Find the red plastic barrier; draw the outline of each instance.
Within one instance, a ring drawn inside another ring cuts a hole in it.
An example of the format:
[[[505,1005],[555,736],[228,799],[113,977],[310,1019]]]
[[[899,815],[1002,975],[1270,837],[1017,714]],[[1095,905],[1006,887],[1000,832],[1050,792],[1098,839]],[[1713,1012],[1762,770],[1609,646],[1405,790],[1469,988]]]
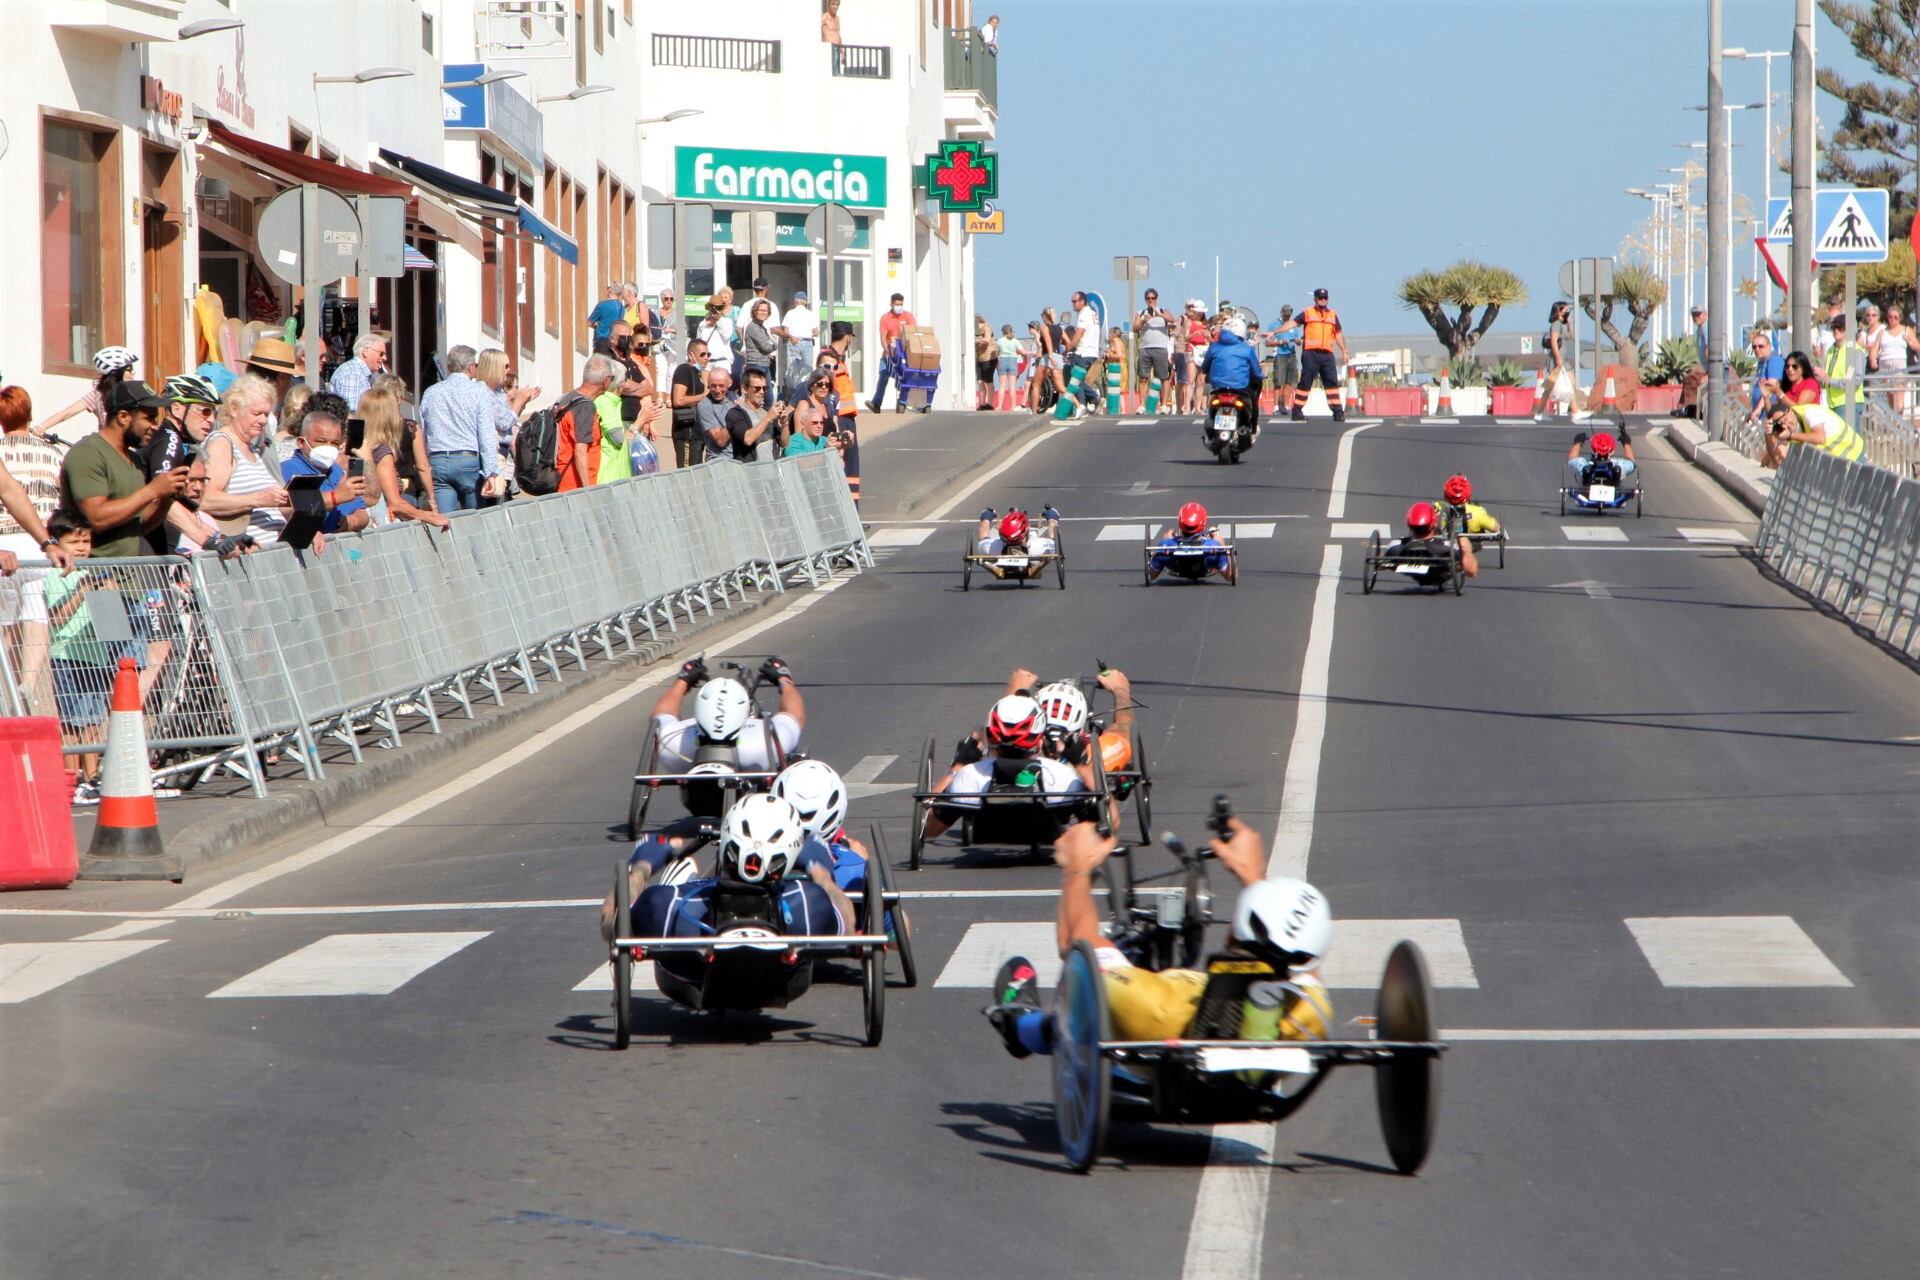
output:
[[[1407,416],[1419,417],[1425,413],[1425,394],[1421,387],[1369,387],[1362,390],[1363,413],[1368,417]]]
[[[1682,389],[1678,383],[1640,387],[1636,397],[1636,412],[1650,414],[1671,414],[1677,409]]]
[[[1535,402],[1535,389],[1530,386],[1491,386],[1490,412],[1496,416],[1527,416],[1533,413]]]
[[[77,854],[70,814],[71,789],[62,758],[59,722],[53,718],[0,718],[0,888],[36,888],[67,887],[77,875]]]

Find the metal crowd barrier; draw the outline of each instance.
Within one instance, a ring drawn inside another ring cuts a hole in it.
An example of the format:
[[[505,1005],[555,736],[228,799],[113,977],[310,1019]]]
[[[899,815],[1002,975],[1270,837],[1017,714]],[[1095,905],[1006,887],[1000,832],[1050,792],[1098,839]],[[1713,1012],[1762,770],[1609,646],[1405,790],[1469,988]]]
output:
[[[563,663],[608,657],[757,592],[783,591],[791,580],[819,584],[843,566],[856,571],[873,563],[837,454],[827,452],[747,465],[728,460],[457,514],[445,534],[412,522],[328,537],[322,555],[277,545],[247,556],[95,560],[68,576],[37,563],[0,582],[0,714],[59,715],[70,754],[102,750],[112,667],[123,652],[140,664],[147,735],[161,775],[234,768],[265,796],[264,755],[283,751],[311,778],[324,777],[321,743],[338,740],[359,761],[364,736],[385,743],[398,737],[400,716],[418,714],[438,733],[442,713],[473,715],[473,700],[562,679]],[[75,609],[84,609],[92,637],[82,643],[54,636]],[[90,584],[79,604],[71,603],[78,582]],[[56,647],[85,660],[55,658]]]
[[[1832,608],[1902,654],[1920,657],[1920,482],[1875,465],[1843,460],[1821,450],[1795,446],[1777,474],[1756,543],[1757,552],[1786,580]]]
[[[1865,400],[1857,404],[1853,423],[1865,441],[1864,461],[1906,477],[1920,478],[1920,390],[1920,378],[1913,375],[1874,375],[1864,377]],[[1746,421],[1751,406],[1744,388],[1737,388],[1723,399],[1721,441],[1756,462],[1762,459],[1766,424]]]

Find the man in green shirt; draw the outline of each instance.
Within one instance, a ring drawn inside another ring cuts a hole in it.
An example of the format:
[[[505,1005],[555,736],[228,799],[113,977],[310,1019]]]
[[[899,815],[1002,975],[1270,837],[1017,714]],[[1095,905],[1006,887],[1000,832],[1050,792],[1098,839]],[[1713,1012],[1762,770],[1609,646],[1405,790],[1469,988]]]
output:
[[[61,507],[93,530],[93,558],[120,558],[142,554],[142,533],[161,525],[172,501],[185,491],[188,467],[182,466],[148,480],[133,456],[156,428],[169,399],[153,392],[143,381],[127,381],[110,388],[105,400],[106,420],[97,433],[82,440],[67,453],[60,476]]]

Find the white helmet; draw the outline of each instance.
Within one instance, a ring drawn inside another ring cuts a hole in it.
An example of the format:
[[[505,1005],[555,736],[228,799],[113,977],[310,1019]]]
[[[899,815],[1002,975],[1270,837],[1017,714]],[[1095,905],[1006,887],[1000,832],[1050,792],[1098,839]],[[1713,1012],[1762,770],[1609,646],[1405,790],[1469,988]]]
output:
[[[1233,333],[1237,338],[1245,339],[1247,335],[1247,326],[1245,320],[1239,316],[1235,315],[1226,320],[1222,326],[1223,331]]]
[[[701,686],[695,697],[694,718],[702,735],[713,742],[730,742],[737,736],[752,712],[751,698],[743,685],[732,677],[719,677],[708,680]]]
[[[746,796],[732,806],[723,819],[718,862],[723,876],[751,883],[778,881],[788,872],[801,851],[805,834],[800,815],[789,802],[765,793]]]
[[[92,362],[100,374],[104,375],[131,368],[138,360],[137,354],[125,346],[111,345],[101,349],[94,354]]]
[[[1265,958],[1296,968],[1308,967],[1324,956],[1331,942],[1332,919],[1326,898],[1315,888],[1300,879],[1282,878],[1261,881],[1242,890],[1234,913],[1232,939]]]
[[[824,760],[804,759],[790,765],[779,773],[772,785],[771,794],[791,804],[798,814],[808,834],[827,840],[840,831],[848,816],[849,798],[847,788],[840,774]]]
[[[1076,734],[1085,728],[1089,715],[1089,708],[1085,697],[1078,685],[1070,681],[1057,681],[1041,687],[1034,695],[1050,728]]]

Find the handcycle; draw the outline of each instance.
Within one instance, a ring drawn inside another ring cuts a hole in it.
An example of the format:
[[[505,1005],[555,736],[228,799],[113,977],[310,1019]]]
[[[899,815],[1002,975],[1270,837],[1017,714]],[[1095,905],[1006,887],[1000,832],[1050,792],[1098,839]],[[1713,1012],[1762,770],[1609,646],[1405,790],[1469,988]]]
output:
[[[1643,515],[1644,483],[1638,470],[1628,477],[1615,462],[1596,462],[1588,463],[1580,485],[1562,485],[1559,492],[1559,511],[1562,516],[1566,515],[1570,501],[1576,510],[1593,510],[1603,515],[1609,511],[1621,509],[1630,502],[1634,505],[1636,519]]]
[[[1171,547],[1149,542],[1143,549],[1143,577],[1145,585],[1153,585],[1152,561],[1157,554],[1167,557],[1169,562],[1163,571],[1166,575],[1189,582],[1202,582],[1209,576],[1208,561],[1213,557],[1223,555],[1227,558],[1229,572],[1225,580],[1232,586],[1237,586],[1237,549],[1230,540],[1232,526],[1228,526],[1228,536],[1221,536],[1216,529],[1208,529],[1208,534],[1218,539],[1222,545],[1215,548],[1198,544],[1177,543]]]
[[[915,806],[910,829],[909,868],[916,871],[924,865],[928,821],[937,807],[945,806],[961,811],[958,827],[961,846],[1023,846],[1032,857],[1039,857],[1072,821],[1094,821],[1104,836],[1112,831],[1109,803],[1114,794],[1098,750],[1093,751],[1091,764],[1095,785],[1091,791],[1049,792],[1019,781],[1023,761],[988,761],[998,766],[993,784],[985,793],[957,796],[933,790],[937,781],[935,739],[929,738],[922,760],[918,789],[912,794]],[[1143,794],[1139,804],[1150,804]]]
[[[684,773],[661,773],[657,768],[660,752],[658,728],[652,723],[633,779],[627,827],[628,839],[639,840],[644,834],[646,817],[656,790],[665,785],[679,785],[688,812],[700,816],[720,817],[741,793],[766,790],[785,762],[770,717],[760,705],[760,691],[773,683],[758,671],[750,672],[741,662],[734,660],[718,664],[746,687],[753,704],[753,717],[763,725],[766,758],[774,762],[774,769],[749,771],[741,768],[738,743],[701,744]]]
[[[613,973],[614,1049],[628,1049],[633,1034],[632,980],[634,963],[655,960],[656,986],[668,1000],[689,1010],[713,1012],[782,1009],[811,989],[816,961],[852,958],[862,967],[864,1039],[869,1048],[880,1044],[884,1028],[887,948],[897,946],[906,986],[915,986],[917,972],[898,892],[890,887],[885,854],[875,830],[866,885],[856,901],[856,933],[849,935],[791,935],[783,932],[776,882],[751,883],[721,878],[709,891],[707,907],[710,936],[698,938],[634,936],[632,926],[632,896],[627,862],[623,859],[615,869],[614,937],[608,946]],[[695,980],[657,963],[662,956],[689,953],[702,957]],[[685,856],[693,856],[718,836],[718,823],[708,822],[690,844]],[[886,912],[896,911],[895,929],[889,933]]]
[[[1508,538],[1508,533],[1504,525],[1495,533],[1469,533],[1467,529],[1469,521],[1468,513],[1463,506],[1447,502],[1437,503],[1441,519],[1441,534],[1448,539],[1467,537],[1472,539],[1478,552],[1484,557],[1485,551],[1489,546],[1495,549],[1495,566],[1504,570]]]
[[[1255,983],[1284,981],[1285,976],[1263,961],[1230,952],[1204,953],[1206,928],[1215,923],[1205,867],[1211,851],[1190,852],[1176,835],[1164,832],[1161,842],[1176,860],[1180,887],[1161,890],[1152,906],[1141,904],[1136,888],[1160,877],[1133,878],[1129,853],[1108,876],[1112,940],[1137,964],[1156,970],[1169,967],[1177,954],[1184,966],[1203,967],[1208,979],[1192,1022],[1180,1039],[1120,1040],[1115,1035],[1100,967],[1091,943],[1079,940],[1065,956],[1055,1000],[1055,1035],[1052,1061],[1055,1120],[1062,1151],[1074,1171],[1086,1172],[1102,1154],[1111,1115],[1177,1125],[1284,1119],[1298,1109],[1339,1065],[1372,1067],[1379,1121],[1392,1163],[1403,1175],[1417,1173],[1431,1149],[1438,1109],[1439,1057],[1449,1046],[1437,1040],[1431,985],[1423,955],[1412,941],[1397,942],[1388,957],[1376,998],[1372,1040],[1267,1040],[1242,1038],[1242,1013]],[[1225,832],[1228,813],[1224,797],[1215,798],[1215,832]]]
[[[1053,568],[1059,589],[1067,589],[1064,529],[1055,529],[1053,552],[1037,553],[1010,548],[1000,553],[985,553],[978,551],[978,539],[970,525],[963,549],[962,591],[970,590],[972,577],[977,569],[988,574],[997,581],[1014,580],[1022,588],[1029,580],[1041,577],[1049,566]]]
[[[1421,585],[1432,585],[1444,592],[1450,588],[1456,596],[1464,592],[1466,576],[1458,539],[1410,538],[1402,540],[1397,549],[1386,546],[1379,531],[1375,529],[1370,535],[1363,569],[1363,594],[1372,594],[1381,571],[1415,577]]]

